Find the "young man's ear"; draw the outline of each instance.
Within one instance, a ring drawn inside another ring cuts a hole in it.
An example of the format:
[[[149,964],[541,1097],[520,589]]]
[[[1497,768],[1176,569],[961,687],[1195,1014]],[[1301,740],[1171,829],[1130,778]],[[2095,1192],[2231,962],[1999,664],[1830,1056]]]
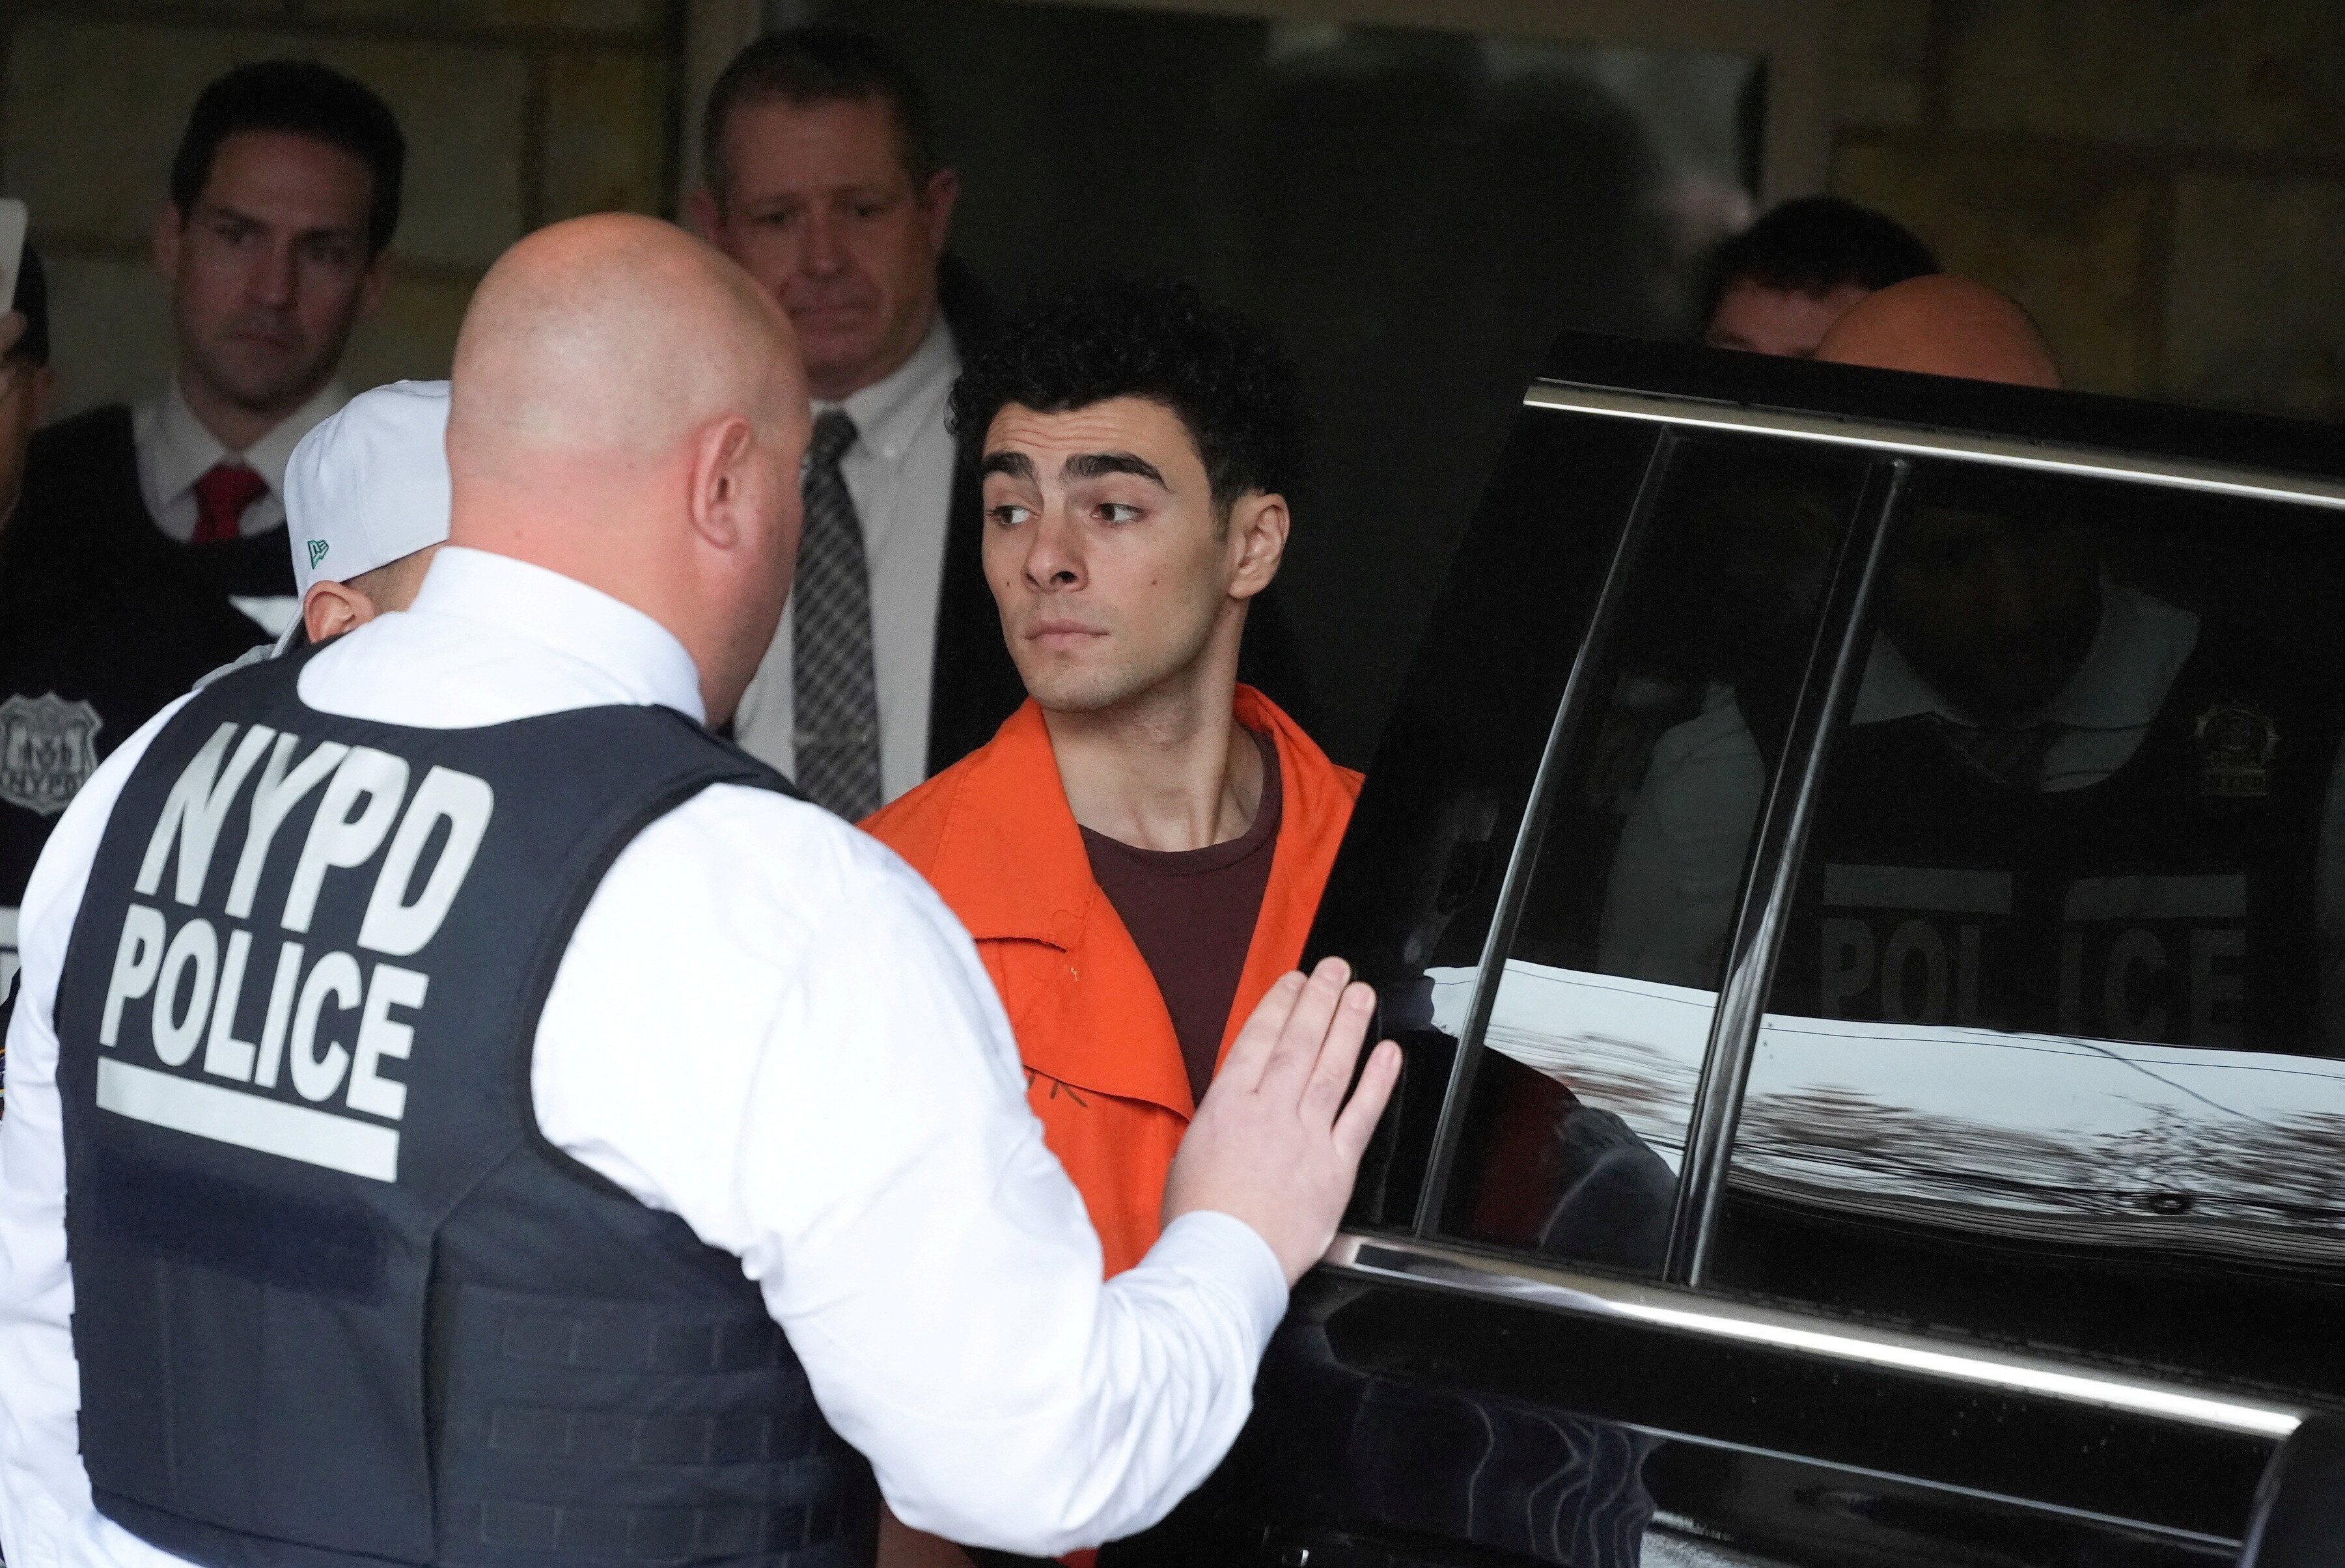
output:
[[[378,611],[367,593],[347,582],[321,581],[313,584],[303,598],[302,621],[310,643],[317,643],[362,626],[374,618]]]
[[[1251,598],[1266,588],[1279,572],[1292,521],[1284,496],[1256,492],[1238,499],[1231,509],[1227,533],[1236,558],[1229,592],[1235,598]]]

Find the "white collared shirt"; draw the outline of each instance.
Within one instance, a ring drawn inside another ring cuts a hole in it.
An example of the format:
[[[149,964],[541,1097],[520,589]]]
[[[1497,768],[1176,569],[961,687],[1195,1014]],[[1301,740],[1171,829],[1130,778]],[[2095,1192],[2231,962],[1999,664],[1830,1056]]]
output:
[[[1142,1529],[1205,1477],[1245,1420],[1256,1361],[1286,1302],[1283,1274],[1264,1241],[1233,1218],[1203,1212],[1179,1219],[1139,1267],[1102,1285],[1101,1250],[1076,1190],[1041,1140],[1006,1019],[972,944],[938,897],[888,850],[822,810],[762,789],[720,784],[655,821],[614,860],[573,935],[535,1033],[532,1086],[538,1125],[554,1145],[740,1259],[802,1361],[827,1419],[872,1462],[883,1492],[906,1522],[959,1541],[1046,1555]],[[60,968],[101,833],[127,777],[175,703],[103,764],[60,821],[25,898],[24,986],[9,1038],[6,1117],[0,1118],[0,1546],[12,1568],[176,1568],[177,1562],[95,1512],[79,1453],[54,1008]],[[417,727],[463,728],[604,703],[663,704],[700,719],[698,677],[683,646],[648,617],[574,582],[505,558],[452,547],[441,551],[411,612],[386,615],[320,652],[300,675],[302,701],[325,712]]]
[[[1713,684],[1701,713],[1668,730],[1655,744],[1644,785],[1630,810],[1610,872],[1600,927],[1599,965],[1606,973],[1708,989],[1716,986],[1720,957],[1767,784],[1767,767],[1731,687]],[[2109,777],[2137,751],[2198,641],[2199,616],[2103,577],[2101,621],[2081,663],[2046,706],[2012,722],[2011,729],[2048,723],[2059,726],[2045,752],[2041,788],[2046,792],[2082,789]],[[2345,754],[2332,761],[2317,851],[2316,909],[2323,1027],[2331,1051],[2345,1050]],[[1930,713],[1959,724],[1974,723],[1925,681],[1885,635],[1876,634],[1852,713],[1852,725],[1879,723]]]
[[[2101,586],[2102,616],[2083,660],[2047,703],[1997,728],[2020,731],[2043,724],[2056,726],[2044,754],[2040,790],[2049,794],[2086,787],[2110,776],[2139,748],[2179,672],[2196,647],[2200,618],[2188,612],[2104,578]],[[1856,726],[1933,714],[1955,725],[1976,727],[1977,722],[1949,703],[1884,635],[1875,635],[1851,721]]]
[[[200,517],[194,485],[202,475],[223,460],[239,462],[259,473],[268,489],[243,511],[239,532],[248,538],[284,525],[284,477],[293,450],[304,435],[350,400],[350,393],[338,382],[331,380],[266,435],[240,453],[228,450],[190,409],[175,375],[162,393],[137,407],[133,412],[133,434],[140,489],[149,515],[166,535],[180,544],[191,542]]]
[[[926,778],[936,628],[953,482],[955,445],[945,426],[945,401],[962,364],[951,334],[940,314],[911,358],[888,377],[837,403],[816,402],[815,415],[843,408],[858,432],[839,465],[864,535],[870,589],[874,664],[879,713],[882,802],[904,794]],[[791,614],[787,608],[777,634],[735,717],[735,735],[744,748],[787,774],[795,764]]]

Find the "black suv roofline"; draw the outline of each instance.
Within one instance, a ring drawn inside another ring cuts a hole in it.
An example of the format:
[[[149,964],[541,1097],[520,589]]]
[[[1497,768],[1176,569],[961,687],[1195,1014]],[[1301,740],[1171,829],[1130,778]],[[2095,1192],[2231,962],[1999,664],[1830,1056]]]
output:
[[[2082,477],[2115,479],[2249,499],[2279,501],[2345,511],[2345,480],[2309,477],[2218,462],[2030,440],[1974,431],[1903,425],[1875,420],[1695,401],[1674,396],[1540,381],[1525,393],[1525,407],[1655,421],[1680,427],[1759,434],[1926,458],[1935,457]]]
[[[2300,502],[2345,510],[2345,431],[2334,425],[2064,391],[2001,385],[1569,331],[1558,337],[1525,400],[1528,405],[1778,436]]]

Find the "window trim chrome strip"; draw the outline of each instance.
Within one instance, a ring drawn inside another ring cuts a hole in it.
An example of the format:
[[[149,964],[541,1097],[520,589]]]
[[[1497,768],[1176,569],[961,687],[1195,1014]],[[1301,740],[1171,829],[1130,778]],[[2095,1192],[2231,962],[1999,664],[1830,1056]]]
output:
[[[1980,1349],[1953,1349],[1937,1340],[1740,1303],[1682,1290],[1487,1258],[1398,1235],[1338,1232],[1321,1266],[1366,1277],[1390,1279],[1539,1307],[1629,1320],[1660,1328],[2153,1417],[2279,1441],[2287,1438],[2308,1414],[2307,1408],[2228,1395],[2217,1396],[2175,1382],[2079,1369],[2050,1361]]]
[[[1412,1226],[1417,1235],[1432,1234],[1446,1206],[1465,1118],[1507,954],[1512,949],[1522,904],[1537,861],[1568,746],[1573,744],[1593,702],[1594,669],[1609,643],[1679,445],[1675,431],[1666,427],[1656,432],[1629,511],[1614,544],[1588,626],[1580,637],[1522,814],[1492,910],[1466,1023],[1450,1065]]]
[[[2058,442],[2036,442],[2016,438],[1633,392],[1577,384],[1534,381],[1523,397],[1524,407],[1650,421],[1667,425],[1766,435],[1929,458],[1945,458],[2013,468],[2147,483],[2201,492],[2308,504],[2345,511],[2345,481],[2319,480],[2210,461],[2171,459]]]
[[[1751,867],[1741,889],[1693,1100],[1670,1224],[1662,1277],[1670,1284],[1699,1290],[1706,1281],[1740,1124],[1745,1087],[1832,747],[1854,704],[1871,641],[1873,605],[1914,471],[1909,459],[1892,455],[1870,460],[1823,601],[1815,637],[1785,743],[1785,755],[1755,827]]]

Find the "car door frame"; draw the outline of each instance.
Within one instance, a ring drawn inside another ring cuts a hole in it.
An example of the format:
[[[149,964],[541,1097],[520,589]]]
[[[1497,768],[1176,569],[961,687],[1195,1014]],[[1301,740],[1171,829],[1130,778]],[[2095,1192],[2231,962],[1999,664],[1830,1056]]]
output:
[[[1803,1311],[1743,1303],[1705,1289],[1741,1101],[1821,778],[1863,673],[1876,596],[1916,464],[1947,460],[2345,510],[2345,475],[2272,471],[2186,451],[2135,451],[2068,439],[1922,423],[1546,377],[1526,393],[1524,419],[1548,412],[1653,421],[1661,430],[1578,652],[1502,881],[1410,1224],[1345,1230],[1319,1270],[1325,1284],[1371,1283],[1470,1298],[1496,1306],[1664,1330],[1671,1338],[1765,1348],[1813,1363],[1960,1387],[2030,1406],[2094,1412],[2129,1428],[2143,1421],[2269,1454],[2317,1408],[2311,1404],[2198,1386],[2179,1378],[2116,1371],[2050,1355],[2001,1351]],[[1660,485],[1681,440],[1708,432],[1822,443],[1863,454],[1869,468],[1854,525],[1844,533],[1795,714],[1786,763],[1771,782],[1734,924],[1699,1085],[1661,1280],[1637,1283],[1442,1235],[1439,1227],[1486,1031],[1567,755],[1599,703],[1596,683]],[[2010,1503],[2093,1514],[2075,1500],[2015,1493]],[[2232,1531],[2173,1530],[2211,1548],[2238,1544]],[[2088,427],[2107,410],[2085,410]],[[2113,1526],[2141,1523],[2113,1512]]]

